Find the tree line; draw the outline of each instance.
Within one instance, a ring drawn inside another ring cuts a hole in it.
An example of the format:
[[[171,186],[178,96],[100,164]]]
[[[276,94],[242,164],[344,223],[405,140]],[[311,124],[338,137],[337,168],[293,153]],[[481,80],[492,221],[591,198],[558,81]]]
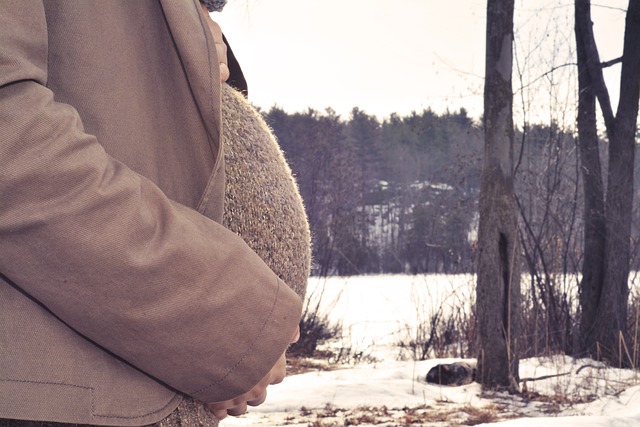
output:
[[[381,273],[467,273],[475,271],[480,183],[484,138],[482,122],[469,117],[465,110],[438,114],[429,109],[404,116],[393,115],[382,120],[355,107],[347,119],[330,110],[289,113],[276,106],[262,113],[276,135],[297,180],[309,219],[313,240],[313,275],[347,275]],[[584,191],[581,181],[581,161],[577,138],[573,130],[552,124],[530,124],[515,131],[519,230],[525,272],[530,273],[531,283],[537,287],[552,283],[556,274],[579,274],[583,258],[582,249]],[[640,242],[640,228],[633,224],[633,242]],[[640,270],[640,261],[634,249],[632,259],[634,270]],[[537,292],[564,291],[557,287],[553,290],[537,288]],[[601,142],[602,155],[606,156],[605,145]]]
[[[383,121],[355,107],[345,120],[329,109],[323,112],[310,109],[305,112],[289,114],[276,106],[263,115],[276,135],[295,175],[306,207],[313,238],[313,275],[345,275],[379,273],[419,273],[436,272],[449,273],[469,271],[473,268],[473,234],[476,227],[482,136],[480,126],[463,110],[440,114],[427,110],[402,117],[393,115]]]

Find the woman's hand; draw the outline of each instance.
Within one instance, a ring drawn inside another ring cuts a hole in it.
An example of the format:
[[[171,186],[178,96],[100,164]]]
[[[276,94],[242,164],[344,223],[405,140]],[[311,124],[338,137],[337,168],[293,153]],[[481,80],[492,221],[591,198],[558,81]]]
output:
[[[206,16],[206,19],[213,36],[215,44],[217,56],[219,62],[220,72],[220,78],[221,82],[225,82],[229,78],[230,74],[227,61],[227,47],[223,40],[221,28],[217,23],[212,20],[206,7],[201,2],[200,6],[203,10]]]
[[[268,385],[280,383],[284,378],[286,374],[286,364],[284,353],[269,373],[255,386],[247,393],[234,399],[225,401],[208,404],[206,406],[213,414],[217,419],[224,419],[227,415],[238,416],[244,414],[247,410],[248,406],[257,406],[264,402],[266,398]]]
[[[217,419],[223,420],[227,415],[238,416],[244,414],[247,410],[248,406],[257,406],[261,404],[266,400],[267,392],[267,387],[272,384],[277,384],[283,381],[286,375],[286,358],[284,352],[269,373],[255,386],[248,392],[236,398],[225,401],[212,403],[205,405],[213,414]],[[294,343],[298,341],[300,334],[300,330],[298,326],[290,343]]]

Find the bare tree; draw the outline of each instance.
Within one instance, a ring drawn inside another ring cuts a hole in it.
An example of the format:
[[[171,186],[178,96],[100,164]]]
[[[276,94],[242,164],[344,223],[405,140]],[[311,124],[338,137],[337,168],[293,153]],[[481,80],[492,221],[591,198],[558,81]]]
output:
[[[489,387],[506,387],[513,390],[517,388],[519,364],[517,350],[517,339],[519,327],[520,281],[520,256],[518,246],[518,215],[514,191],[514,141],[512,81],[514,0],[487,0],[486,62],[484,101],[485,146],[480,199],[480,212],[478,242],[477,303],[479,338],[478,376],[483,385]]]
[[[614,115],[608,91],[603,78],[603,67],[609,64],[601,63],[592,28],[590,0],[575,0],[575,31],[577,47],[579,78],[578,133],[580,145],[585,193],[585,231],[583,277],[580,288],[581,322],[580,341],[583,352],[628,365],[631,361],[625,356],[624,346],[628,344],[627,321],[629,290],[628,282],[630,266],[630,242],[633,195],[635,144],[640,86],[640,1],[630,0],[627,12],[623,56],[617,62],[622,62],[620,86],[621,90],[617,111]],[[596,98],[600,106],[609,142],[609,162],[605,193],[598,148],[596,109]]]

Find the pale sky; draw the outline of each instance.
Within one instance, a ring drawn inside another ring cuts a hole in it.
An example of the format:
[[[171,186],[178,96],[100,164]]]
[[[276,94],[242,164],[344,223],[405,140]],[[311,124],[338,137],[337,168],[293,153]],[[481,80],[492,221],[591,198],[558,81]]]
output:
[[[241,63],[249,84],[251,101],[265,110],[276,104],[289,112],[303,111],[310,107],[323,111],[327,106],[346,116],[354,106],[384,119],[394,112],[400,115],[431,108],[437,112],[466,108],[474,118],[482,114],[486,0],[229,0],[223,12],[211,15],[221,26]],[[571,50],[573,39],[572,0],[516,0],[516,27],[522,52],[519,58],[525,81],[535,80],[551,67],[576,61]],[[603,61],[621,55],[624,13],[614,8],[626,8],[627,0],[593,0],[594,25]],[[535,94],[527,94],[527,102],[548,101],[549,105],[557,103],[558,94],[550,95],[552,85],[569,80],[569,66],[565,71],[557,73],[552,81],[542,79]],[[606,73],[615,77],[612,86],[619,75],[619,65]],[[566,99],[572,98],[570,87]]]

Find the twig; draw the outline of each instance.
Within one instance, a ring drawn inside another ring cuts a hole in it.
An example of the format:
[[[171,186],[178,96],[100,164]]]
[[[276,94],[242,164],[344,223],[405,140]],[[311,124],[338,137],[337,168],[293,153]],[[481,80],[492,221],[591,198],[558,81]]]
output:
[[[539,377],[535,377],[525,378],[521,379],[522,382],[527,382],[544,380],[569,375],[572,373],[570,372],[566,372],[564,373],[549,375],[547,375]]]
[[[623,57],[621,55],[621,57],[613,59],[613,60],[601,62],[601,64],[600,64],[602,68],[606,68],[614,65],[623,61]]]
[[[603,369],[601,368],[603,367],[594,365],[586,364],[585,364],[578,369],[575,374],[577,375],[578,374],[584,369],[586,368]]]

